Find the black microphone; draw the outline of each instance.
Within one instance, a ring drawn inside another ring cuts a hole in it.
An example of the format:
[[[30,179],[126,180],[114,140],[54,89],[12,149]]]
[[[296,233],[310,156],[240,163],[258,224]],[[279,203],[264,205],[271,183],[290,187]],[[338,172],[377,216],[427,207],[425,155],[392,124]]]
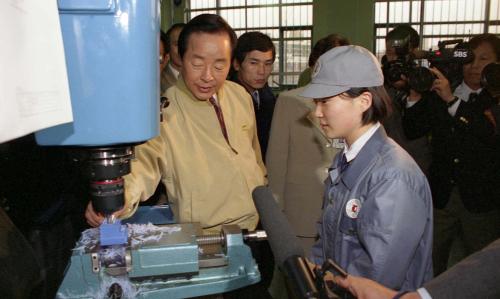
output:
[[[291,281],[295,292],[298,298],[317,298],[319,294],[314,281],[313,275],[304,258],[304,252],[291,228],[290,224],[285,216],[276,203],[270,189],[264,186],[260,186],[255,188],[252,194],[255,205],[260,217],[261,222],[263,227],[266,231],[268,240],[277,263]]]

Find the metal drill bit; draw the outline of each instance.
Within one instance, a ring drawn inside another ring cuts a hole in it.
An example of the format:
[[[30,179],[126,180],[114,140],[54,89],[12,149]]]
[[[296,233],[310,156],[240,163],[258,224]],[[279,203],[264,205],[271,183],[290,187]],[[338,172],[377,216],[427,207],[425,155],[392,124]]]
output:
[[[107,215],[106,217],[106,221],[108,224],[112,224],[115,223],[116,219],[116,217],[113,213],[112,215]]]

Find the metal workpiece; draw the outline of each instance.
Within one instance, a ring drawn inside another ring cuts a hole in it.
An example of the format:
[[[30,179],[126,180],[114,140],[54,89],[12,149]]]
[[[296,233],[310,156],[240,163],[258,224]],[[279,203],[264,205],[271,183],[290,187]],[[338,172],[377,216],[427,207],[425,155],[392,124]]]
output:
[[[243,230],[243,239],[246,241],[262,241],[267,240],[267,234],[265,230],[261,230],[251,231]]]

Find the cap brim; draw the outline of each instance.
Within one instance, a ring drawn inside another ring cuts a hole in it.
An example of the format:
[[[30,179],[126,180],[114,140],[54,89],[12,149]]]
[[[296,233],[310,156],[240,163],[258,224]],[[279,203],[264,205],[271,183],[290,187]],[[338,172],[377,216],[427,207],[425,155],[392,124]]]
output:
[[[315,83],[308,84],[300,95],[301,96],[307,98],[314,98],[316,99],[330,97],[337,95],[346,91],[350,89],[350,87],[346,86],[331,85]]]

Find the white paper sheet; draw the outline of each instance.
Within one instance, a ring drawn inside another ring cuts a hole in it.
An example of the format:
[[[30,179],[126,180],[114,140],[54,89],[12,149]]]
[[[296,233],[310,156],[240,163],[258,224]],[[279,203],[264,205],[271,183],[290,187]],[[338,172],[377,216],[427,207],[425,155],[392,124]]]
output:
[[[62,38],[57,7],[57,1],[23,0],[1,0],[0,6],[0,143],[52,126],[73,121]]]

